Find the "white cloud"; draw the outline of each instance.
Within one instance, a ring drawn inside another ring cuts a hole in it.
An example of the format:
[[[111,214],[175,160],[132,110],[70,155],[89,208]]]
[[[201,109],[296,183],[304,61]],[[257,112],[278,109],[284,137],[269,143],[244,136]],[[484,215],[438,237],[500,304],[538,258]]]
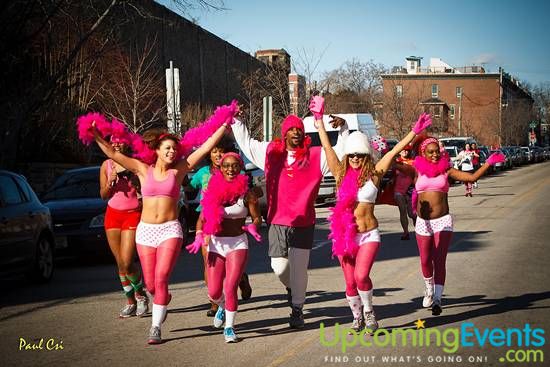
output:
[[[492,53],[483,53],[473,57],[472,62],[474,64],[495,64],[496,62],[496,55]]]

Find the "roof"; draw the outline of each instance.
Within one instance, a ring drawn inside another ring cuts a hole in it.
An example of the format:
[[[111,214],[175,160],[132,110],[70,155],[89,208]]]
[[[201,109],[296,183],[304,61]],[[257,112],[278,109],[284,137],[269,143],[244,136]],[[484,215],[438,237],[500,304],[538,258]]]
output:
[[[420,104],[441,105],[447,105],[447,103],[437,98],[430,98],[425,100],[421,102],[420,103]]]

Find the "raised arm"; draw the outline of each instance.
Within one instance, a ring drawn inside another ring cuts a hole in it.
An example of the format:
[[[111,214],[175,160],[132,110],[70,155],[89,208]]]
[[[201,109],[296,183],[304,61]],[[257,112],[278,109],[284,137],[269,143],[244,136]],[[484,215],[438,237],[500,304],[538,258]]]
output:
[[[102,137],[97,129],[93,123],[92,125],[92,130],[95,140],[99,147],[104,153],[108,157],[124,167],[125,168],[137,174],[145,175],[148,167],[146,164],[136,159],[127,156],[117,151]]]
[[[379,161],[376,165],[376,170],[384,174],[386,173],[391,166],[394,159],[399,153],[402,150],[410,143],[411,143],[416,136],[417,135],[431,125],[432,121],[430,115],[422,113],[413,128],[405,137],[394,146],[394,148],[384,155]]]
[[[175,168],[177,169],[179,175],[182,174],[184,175],[196,166],[219,142],[226,132],[229,124],[225,123],[216,130],[214,134],[207,139],[202,145],[191,154],[183,159],[177,163]]]
[[[234,122],[232,126],[232,130],[236,141],[240,149],[247,158],[255,165],[259,168],[263,170],[265,169],[265,163],[267,148],[269,142],[261,142],[251,138],[248,130],[246,126],[238,119],[234,119]]]

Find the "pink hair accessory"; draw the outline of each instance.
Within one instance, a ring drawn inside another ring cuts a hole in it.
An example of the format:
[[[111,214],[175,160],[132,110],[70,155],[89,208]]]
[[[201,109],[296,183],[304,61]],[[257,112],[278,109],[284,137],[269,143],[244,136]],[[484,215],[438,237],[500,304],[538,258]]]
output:
[[[220,163],[224,161],[226,158],[231,157],[232,157],[238,160],[238,161],[241,166],[241,168],[244,168],[244,163],[240,155],[234,152],[227,152],[221,157],[220,162]]]
[[[111,125],[108,121],[105,116],[100,113],[95,112],[91,112],[86,114],[79,117],[76,122],[77,125],[78,137],[86,146],[95,141],[94,135],[92,131],[92,124],[95,120],[95,126],[99,132],[100,135],[104,138],[111,134]]]
[[[388,151],[388,147],[387,142],[385,138],[379,135],[374,135],[376,136],[371,137],[370,142],[373,149],[377,151],[383,155],[384,154]]]
[[[434,143],[438,145],[439,147],[439,142],[436,138],[430,137],[429,137],[422,141],[422,142],[420,145],[420,153],[423,155],[428,145]]]
[[[189,130],[185,133],[179,144],[179,153],[186,156],[195,148],[201,145],[210,137],[215,133],[217,129],[225,123],[230,125],[233,124],[233,119],[239,110],[237,100],[233,100],[231,104],[217,107],[213,114],[205,121],[201,123],[196,127]]]

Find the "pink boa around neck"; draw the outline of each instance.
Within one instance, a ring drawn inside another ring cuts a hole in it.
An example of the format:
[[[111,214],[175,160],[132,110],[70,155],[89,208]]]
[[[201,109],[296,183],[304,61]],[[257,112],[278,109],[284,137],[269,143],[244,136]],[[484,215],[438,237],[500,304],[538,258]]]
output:
[[[248,189],[248,178],[245,174],[240,174],[231,181],[226,180],[220,170],[216,170],[210,178],[207,188],[204,192],[201,204],[203,208],[202,215],[205,222],[203,228],[205,234],[210,235],[218,233],[222,228],[221,224],[223,220],[224,208],[224,204],[233,204],[247,193]]]
[[[331,232],[329,236],[333,243],[332,250],[333,256],[346,256],[355,257],[359,249],[359,247],[355,240],[357,232],[357,226],[355,221],[355,217],[353,213],[357,199],[357,194],[359,189],[358,182],[360,170],[348,168],[337,195],[337,202],[334,208],[331,208],[331,214],[328,219],[330,223]]]
[[[436,177],[447,172],[450,167],[449,155],[444,151],[437,162],[433,163],[422,156],[417,156],[414,161],[413,165],[420,174],[431,178]]]
[[[198,147],[204,143],[208,138],[214,134],[217,129],[225,123],[230,125],[233,124],[233,119],[238,111],[238,101],[233,100],[230,105],[226,105],[217,107],[213,115],[209,117],[209,119],[203,122],[196,127],[189,130],[185,133],[179,145],[179,151],[181,155],[187,156],[193,149]]]
[[[89,145],[95,141],[95,139],[92,130],[92,122],[95,121],[95,125],[100,134],[104,139],[111,134],[111,125],[105,116],[100,113],[95,112],[91,112],[86,114],[79,117],[76,122],[79,139],[86,145]]]

